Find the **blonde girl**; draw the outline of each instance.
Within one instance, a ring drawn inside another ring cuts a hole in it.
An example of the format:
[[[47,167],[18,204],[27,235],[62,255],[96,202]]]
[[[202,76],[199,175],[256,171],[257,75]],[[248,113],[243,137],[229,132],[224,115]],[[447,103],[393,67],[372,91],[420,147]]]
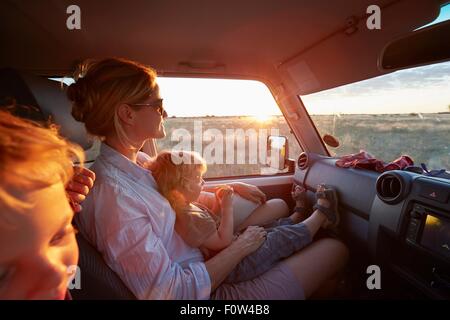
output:
[[[214,253],[228,247],[233,241],[233,212],[232,199],[233,191],[231,187],[227,186],[220,188],[215,192],[219,210],[214,211],[197,202],[204,184],[203,175],[207,169],[205,161],[197,152],[162,151],[154,160],[149,162],[147,166],[154,178],[162,195],[168,199],[176,214],[175,230],[191,247],[199,247],[205,255],[205,259],[210,258]],[[339,216],[337,210],[337,200],[335,192],[331,188],[324,186],[319,186],[318,190],[319,200],[316,211],[304,221],[300,221],[298,211],[288,218],[284,218],[270,224],[267,229],[267,237],[262,246],[239,262],[239,263],[227,277],[224,283],[237,283],[249,280],[266,272],[275,266],[277,262],[288,257],[311,243],[313,235],[318,231],[318,227],[329,227],[332,223],[335,227],[339,221]],[[297,203],[298,208],[306,203]],[[322,193],[325,197],[320,197]]]

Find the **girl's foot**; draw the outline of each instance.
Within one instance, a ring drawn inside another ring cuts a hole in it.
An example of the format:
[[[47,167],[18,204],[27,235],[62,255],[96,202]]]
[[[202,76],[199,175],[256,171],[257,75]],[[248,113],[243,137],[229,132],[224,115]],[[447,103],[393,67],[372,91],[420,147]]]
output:
[[[295,199],[296,205],[294,209],[294,213],[291,215],[291,219],[296,223],[300,222],[306,219],[307,217],[307,193],[306,188],[300,185],[296,185],[294,189],[291,193],[292,197],[294,201]]]
[[[331,187],[324,184],[319,184],[316,193],[317,202],[314,208],[326,216],[326,219],[322,225],[323,228],[335,228],[338,226],[340,219],[338,209],[338,203],[337,192]]]

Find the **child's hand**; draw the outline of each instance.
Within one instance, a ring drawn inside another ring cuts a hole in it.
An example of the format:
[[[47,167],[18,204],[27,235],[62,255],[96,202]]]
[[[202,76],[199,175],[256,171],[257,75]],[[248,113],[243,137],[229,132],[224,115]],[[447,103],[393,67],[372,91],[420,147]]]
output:
[[[232,207],[232,197],[234,193],[232,188],[229,186],[225,185],[225,186],[218,188],[215,193],[217,201],[220,205],[222,209],[224,209]]]

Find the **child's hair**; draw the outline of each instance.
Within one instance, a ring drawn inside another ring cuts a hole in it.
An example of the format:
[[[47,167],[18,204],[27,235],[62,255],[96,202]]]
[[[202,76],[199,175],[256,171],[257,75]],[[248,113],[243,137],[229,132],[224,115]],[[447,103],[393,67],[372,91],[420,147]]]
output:
[[[177,190],[181,187],[186,186],[188,180],[198,174],[203,174],[207,169],[206,162],[197,152],[185,151],[172,151],[164,150],[158,154],[158,156],[148,163],[147,167],[152,173],[155,180],[158,185],[159,191],[169,202],[175,211],[176,211],[184,205],[185,200],[183,194]]]
[[[22,196],[28,192],[44,188],[61,181],[65,185],[71,178],[73,174],[72,160],[78,160],[81,164],[84,160],[83,149],[67,141],[58,135],[56,127],[46,128],[34,122],[16,117],[5,111],[0,111],[0,225],[7,224],[9,220],[7,215],[8,211],[20,212],[32,206],[32,203],[27,203]]]

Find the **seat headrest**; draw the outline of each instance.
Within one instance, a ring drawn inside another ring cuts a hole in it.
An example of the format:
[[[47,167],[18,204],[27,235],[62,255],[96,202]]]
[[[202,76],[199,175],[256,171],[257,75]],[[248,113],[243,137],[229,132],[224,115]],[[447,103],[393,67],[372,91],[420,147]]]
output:
[[[36,107],[31,111],[23,111],[17,112],[17,115],[37,121],[44,121],[48,119],[60,127],[60,134],[69,140],[78,144],[86,150],[92,146],[93,142],[88,136],[84,125],[73,118],[71,114],[71,103],[68,99],[60,83],[50,80],[46,78],[27,73],[10,68],[2,68],[0,71],[0,99],[7,97],[14,98],[18,104],[22,105]]]

